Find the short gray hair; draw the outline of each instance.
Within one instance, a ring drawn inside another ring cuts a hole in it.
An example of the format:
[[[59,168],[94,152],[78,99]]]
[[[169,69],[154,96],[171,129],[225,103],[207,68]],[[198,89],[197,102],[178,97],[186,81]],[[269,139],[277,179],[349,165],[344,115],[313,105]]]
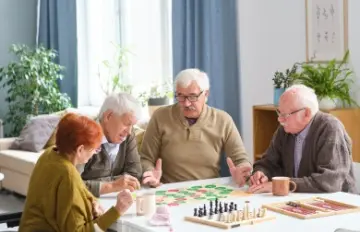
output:
[[[297,104],[301,107],[306,107],[310,109],[312,117],[313,116],[319,111],[319,105],[317,97],[314,90],[311,88],[302,84],[296,84],[287,88],[285,92],[292,91],[294,91],[297,97]]]
[[[195,81],[201,90],[209,90],[210,87],[208,75],[204,72],[203,72],[198,69],[186,69],[180,72],[179,72],[175,79],[175,89],[178,85],[185,88],[189,86],[193,81]]]
[[[119,115],[122,115],[126,113],[130,113],[134,115],[138,120],[141,119],[141,107],[137,100],[131,95],[127,93],[116,93],[110,95],[106,97],[105,101],[104,101],[99,113],[99,119],[102,119],[104,113],[108,110],[110,110]]]

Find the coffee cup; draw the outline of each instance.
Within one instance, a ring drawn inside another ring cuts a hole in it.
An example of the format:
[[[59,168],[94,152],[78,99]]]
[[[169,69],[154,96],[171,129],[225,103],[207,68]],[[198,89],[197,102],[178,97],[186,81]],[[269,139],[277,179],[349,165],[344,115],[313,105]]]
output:
[[[136,200],[136,212],[138,216],[151,216],[155,213],[156,209],[156,195],[153,193],[143,193],[145,194],[137,195]]]
[[[297,187],[295,182],[291,181],[289,177],[273,177],[272,180],[272,191],[273,195],[278,196],[286,196],[290,193],[288,192],[293,192],[296,190],[296,186]],[[290,188],[290,185],[292,185],[292,188]]]

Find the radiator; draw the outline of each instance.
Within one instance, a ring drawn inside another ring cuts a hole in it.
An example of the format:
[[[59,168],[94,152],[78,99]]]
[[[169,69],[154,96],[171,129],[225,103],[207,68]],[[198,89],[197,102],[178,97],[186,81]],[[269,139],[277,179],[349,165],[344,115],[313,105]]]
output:
[[[0,138],[3,138],[4,136],[4,129],[3,122],[0,118]]]

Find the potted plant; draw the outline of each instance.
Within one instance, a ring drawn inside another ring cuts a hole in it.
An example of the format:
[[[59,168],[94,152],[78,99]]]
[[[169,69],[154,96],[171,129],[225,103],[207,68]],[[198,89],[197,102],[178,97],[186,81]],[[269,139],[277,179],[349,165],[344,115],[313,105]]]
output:
[[[156,84],[151,87],[150,90],[141,92],[138,97],[143,106],[148,106],[148,108],[150,116],[151,116],[154,111],[158,108],[165,105],[169,105],[170,103],[170,99],[174,98],[173,97],[173,94],[171,86],[173,86],[169,83],[167,82],[161,85]]]
[[[274,97],[273,101],[274,105],[278,105],[279,100],[280,96],[284,93],[285,89],[289,87],[292,83],[293,81],[293,77],[295,74],[297,70],[297,64],[294,64],[292,68],[290,69],[286,69],[285,72],[282,72],[276,71],[274,75],[274,78],[272,79],[274,84]]]
[[[7,93],[6,102],[8,102],[9,110],[4,121],[11,125],[9,136],[18,136],[26,123],[29,116],[35,116],[41,114],[46,114],[63,110],[71,106],[70,98],[65,94],[60,92],[57,81],[64,77],[59,72],[65,68],[53,62],[57,53],[53,50],[49,50],[41,46],[32,49],[24,45],[12,45],[10,51],[18,57],[18,61],[11,62],[6,66],[0,68],[0,83],[3,83],[2,87],[7,89]]]
[[[353,71],[346,67],[347,62],[349,57],[349,51],[347,51],[342,59],[339,63],[334,59],[324,64],[318,64],[302,63],[302,71],[295,76],[295,80],[297,83],[301,83],[313,89],[314,89],[319,101],[319,107],[326,110],[336,108],[338,103],[342,103],[342,107],[351,106],[357,105],[356,101],[352,98],[350,92],[351,86],[354,82],[353,77]]]
[[[100,81],[100,86],[104,94],[107,96],[115,92],[125,92],[131,94],[133,90],[133,86],[125,81],[125,74],[128,64],[128,55],[131,53],[130,50],[125,47],[122,47],[118,44],[112,43],[114,47],[115,51],[113,59],[109,60],[103,60],[98,68],[98,77]]]

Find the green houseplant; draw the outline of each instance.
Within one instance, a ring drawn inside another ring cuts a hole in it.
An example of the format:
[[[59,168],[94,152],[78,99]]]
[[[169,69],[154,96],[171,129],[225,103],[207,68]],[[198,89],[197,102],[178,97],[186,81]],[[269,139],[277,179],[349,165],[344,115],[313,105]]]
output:
[[[292,84],[294,79],[293,78],[297,70],[297,64],[294,64],[291,69],[286,69],[285,72],[276,71],[272,80],[273,80],[274,88],[274,100],[273,100],[275,105],[278,105],[278,102],[281,95],[282,95],[286,88],[287,88]]]
[[[357,105],[356,101],[351,97],[351,92],[350,92],[353,82],[354,84],[353,75],[353,71],[346,66],[349,56],[349,51],[347,51],[344,56],[342,60],[338,62],[334,59],[324,64],[319,64],[303,63],[301,67],[302,68],[301,72],[297,73],[295,76],[295,83],[301,83],[313,89],[318,97],[320,108],[324,109],[328,109],[335,108],[337,102],[342,103],[343,107]]]
[[[7,89],[7,96],[5,100],[8,104],[9,110],[4,121],[11,125],[9,136],[18,136],[30,115],[34,116],[59,111],[71,106],[70,99],[67,95],[60,92],[57,81],[64,77],[59,73],[64,68],[53,61],[56,57],[56,52],[53,50],[49,50],[41,46],[32,49],[25,45],[17,45],[13,44],[9,50],[17,56],[18,60],[11,62],[6,66],[0,68],[0,83],[2,83],[2,87]]]
[[[100,86],[105,95],[107,96],[115,92],[125,92],[131,94],[133,90],[133,86],[131,84],[125,83],[125,74],[128,64],[128,55],[132,53],[130,51],[127,47],[122,47],[118,44],[112,43],[115,49],[114,57],[112,59],[104,60],[101,63],[98,68],[98,77],[100,81]]]

